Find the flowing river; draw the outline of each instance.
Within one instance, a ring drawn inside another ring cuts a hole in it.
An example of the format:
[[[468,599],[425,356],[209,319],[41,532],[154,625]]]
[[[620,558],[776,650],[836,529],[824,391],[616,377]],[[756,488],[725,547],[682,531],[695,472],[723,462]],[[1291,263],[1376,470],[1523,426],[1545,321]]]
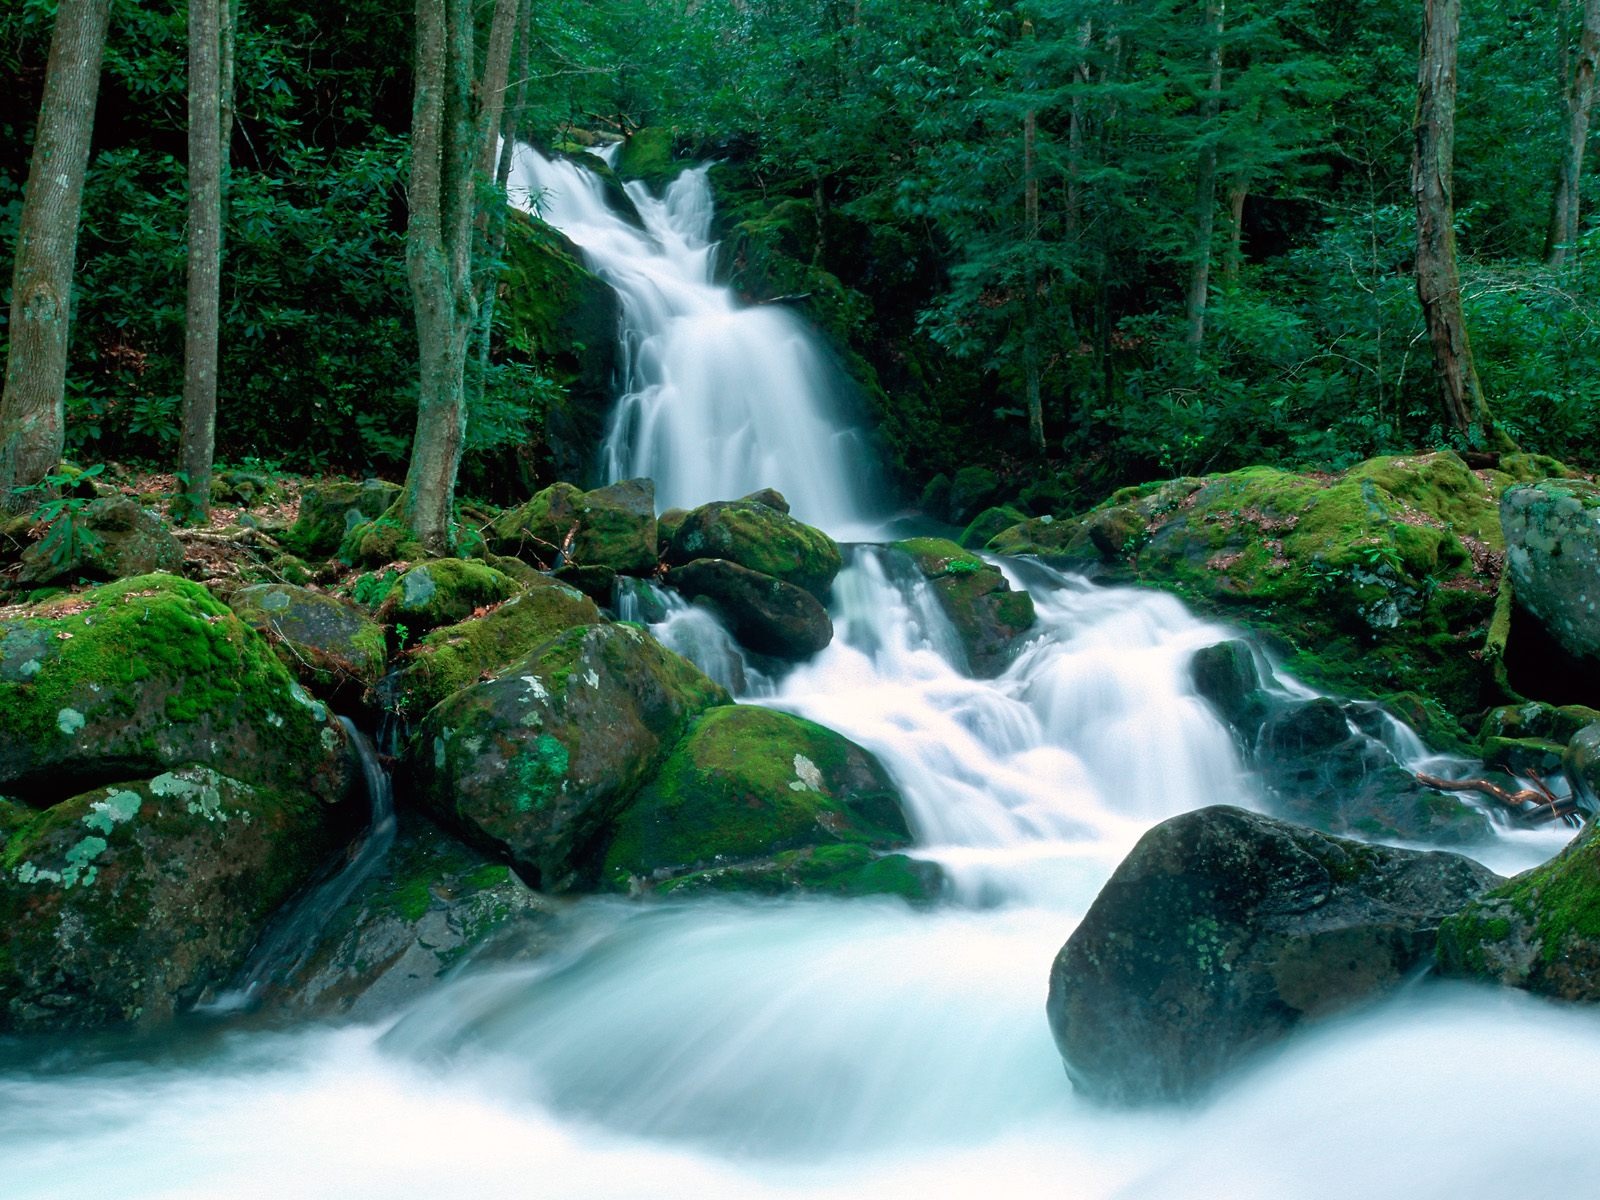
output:
[[[1187,679],[1191,653],[1232,635],[1157,592],[1099,588],[1028,563],[1007,567],[1040,612],[1035,637],[1001,679],[970,679],[939,609],[889,554],[860,544],[833,588],[834,644],[779,679],[757,672],[703,611],[657,601],[657,635],[754,701],[827,723],[876,752],[903,789],[920,856],[938,862],[953,883],[946,903],[920,911],[893,900],[704,900],[644,905],[609,899],[574,903],[561,948],[531,965],[464,971],[388,1023],[266,1032],[224,1025],[157,1046],[96,1043],[0,1070],[0,1194],[12,1200],[83,1195],[130,1197],[807,1197],[1538,1197],[1591,1195],[1593,1167],[1565,1124],[1590,1110],[1600,1069],[1600,1015],[1486,990],[1430,985],[1304,1035],[1230,1080],[1206,1106],[1138,1113],[1101,1110],[1072,1094],[1042,1014],[1050,962],[1117,863],[1144,831],[1167,816],[1215,802],[1256,805],[1259,787]],[[686,171],[660,199],[633,187],[644,231],[612,214],[588,173],[520,151],[514,181],[623,294],[628,373],[605,453],[613,475],[653,475],[665,507],[779,487],[802,517],[862,543],[881,525],[830,368],[794,317],[776,308],[742,309],[716,284],[705,170]],[[1498,871],[1521,870],[1557,850],[1562,831],[1506,833],[1482,855]]]

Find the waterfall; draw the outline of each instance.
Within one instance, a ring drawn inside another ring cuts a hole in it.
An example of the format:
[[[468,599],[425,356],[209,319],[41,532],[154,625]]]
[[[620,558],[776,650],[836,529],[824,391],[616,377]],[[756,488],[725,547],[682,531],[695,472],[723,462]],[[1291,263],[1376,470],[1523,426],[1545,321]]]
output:
[[[526,145],[517,147],[510,189],[513,202],[538,213],[581,247],[590,266],[621,298],[623,378],[602,451],[608,478],[651,477],[662,509],[735,498],[769,486],[783,492],[797,518],[848,538],[874,528],[861,439],[841,421],[843,379],[798,317],[780,306],[741,306],[728,288],[715,284],[711,194],[707,166],[684,170],[659,198],[637,182],[627,187],[646,229],[641,231],[608,207],[600,178],[568,162],[547,160]]]

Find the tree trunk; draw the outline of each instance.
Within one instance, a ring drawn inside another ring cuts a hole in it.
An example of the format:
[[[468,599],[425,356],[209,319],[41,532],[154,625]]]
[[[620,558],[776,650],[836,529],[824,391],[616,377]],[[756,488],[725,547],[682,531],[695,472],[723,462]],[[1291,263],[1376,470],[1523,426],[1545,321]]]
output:
[[[1242,264],[1242,222],[1245,205],[1249,192],[1249,182],[1241,175],[1235,177],[1230,184],[1228,193],[1230,222],[1228,233],[1228,245],[1223,265],[1223,276],[1225,285],[1230,288],[1236,285]]]
[[[1038,296],[1039,286],[1037,260],[1040,231],[1040,196],[1036,153],[1037,123],[1036,111],[1031,108],[1025,112],[1023,146],[1024,156],[1024,210],[1026,266],[1024,282],[1024,351],[1026,398],[1030,442],[1041,452],[1045,450],[1038,341]],[[1032,21],[1024,21],[1023,36],[1031,41],[1034,34]]]
[[[1452,176],[1459,0],[1425,0],[1412,180],[1417,212],[1417,289],[1433,351],[1444,408],[1450,424],[1471,441],[1481,444],[1491,433],[1491,416],[1474,367],[1463,314],[1453,232]]]
[[[480,304],[472,265],[478,169],[491,158],[505,86],[511,38],[492,33],[515,25],[503,15],[517,0],[497,0],[491,39],[493,53],[486,62],[477,104],[473,103],[474,26],[471,0],[416,0],[417,41],[407,253],[419,344],[419,410],[412,452],[400,506],[402,522],[426,549],[438,555],[450,550],[454,487],[467,432],[465,363]]]
[[[1075,85],[1069,115],[1067,173],[1067,206],[1066,223],[1068,238],[1076,243],[1080,233],[1083,215],[1082,178],[1087,101],[1083,93],[1090,79],[1088,55],[1093,36],[1093,18],[1085,18],[1078,30],[1079,61],[1072,72]]]
[[[531,50],[531,5],[521,0],[517,19],[515,99],[505,107],[501,121],[500,151],[495,172],[496,191],[500,201],[493,210],[489,223],[486,256],[491,264],[499,264],[505,248],[506,208],[505,197],[522,119],[527,103]],[[498,270],[489,270],[480,282],[480,308],[477,333],[477,384],[480,397],[490,368],[493,321],[497,298]]]
[[[1546,246],[1546,260],[1551,267],[1561,267],[1578,234],[1581,173],[1595,88],[1597,60],[1600,56],[1600,0],[1584,0],[1581,33],[1576,56],[1570,58],[1564,49],[1562,78],[1566,93],[1567,134],[1558,173]],[[1560,32],[1564,48],[1567,36],[1566,23],[1563,19]],[[1569,5],[1562,4],[1563,16]]]
[[[202,523],[208,514],[215,440],[222,236],[222,198],[225,146],[232,131],[223,121],[231,116],[231,104],[224,102],[224,79],[233,73],[225,61],[230,55],[231,39],[219,0],[189,0],[188,187],[188,267],[182,424],[179,453],[179,519],[185,523]]]
[[[1186,344],[1195,352],[1203,346],[1215,217],[1217,157],[1215,128],[1220,111],[1222,80],[1222,38],[1225,16],[1225,0],[1212,0],[1206,7],[1211,44],[1209,50],[1210,79],[1202,108],[1203,123],[1201,146],[1196,165],[1196,185],[1194,207],[1194,242],[1186,309]]]
[[[41,109],[19,225],[9,326],[10,346],[3,392],[0,396],[0,512],[27,508],[27,500],[13,489],[32,487],[58,466],[65,442],[64,392],[76,243],[110,0],[60,0],[54,26]]]

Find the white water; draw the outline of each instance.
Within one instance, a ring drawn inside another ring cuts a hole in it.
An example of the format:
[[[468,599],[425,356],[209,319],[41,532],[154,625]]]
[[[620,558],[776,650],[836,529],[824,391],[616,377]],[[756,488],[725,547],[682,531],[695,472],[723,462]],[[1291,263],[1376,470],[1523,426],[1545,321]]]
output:
[[[779,681],[761,679],[704,612],[676,605],[657,630],[757,700],[822,720],[875,750],[904,789],[921,856],[938,861],[955,883],[953,902],[922,911],[891,901],[724,901],[646,905],[599,899],[575,905],[562,950],[530,967],[464,973],[387,1026],[250,1033],[73,1070],[0,1073],[0,1194],[16,1200],[84,1194],[130,1197],[644,1197],[1426,1197],[1587,1196],[1593,1188],[1586,1147],[1568,1126],[1590,1110],[1600,1059],[1600,1016],[1482,990],[1422,987],[1379,1009],[1304,1035],[1229,1083],[1208,1108],[1149,1114],[1103,1112],[1073,1096],[1042,1016],[1049,964],[1111,871],[1142,831],[1167,816],[1219,800],[1251,804],[1256,790],[1225,733],[1186,682],[1191,652],[1229,635],[1159,594],[1095,588],[1038,568],[1024,575],[1041,615],[1036,638],[1000,680],[969,680],[938,608],[884,553],[860,548],[834,588],[835,644]],[[1525,867],[1554,851],[1564,834],[1547,830],[1497,842],[1490,857],[1499,870]],[[738,495],[774,478],[705,475],[712,495]],[[594,216],[586,245],[626,236]],[[807,421],[831,426],[806,393]],[[1395,731],[1398,753],[1424,752]]]

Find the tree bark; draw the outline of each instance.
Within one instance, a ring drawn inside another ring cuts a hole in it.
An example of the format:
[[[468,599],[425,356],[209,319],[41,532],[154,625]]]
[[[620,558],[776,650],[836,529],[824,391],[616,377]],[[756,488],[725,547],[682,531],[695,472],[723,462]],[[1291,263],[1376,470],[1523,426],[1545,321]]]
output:
[[[1186,344],[1196,353],[1203,346],[1215,219],[1217,160],[1215,128],[1220,111],[1222,80],[1222,38],[1225,16],[1224,0],[1213,0],[1206,5],[1210,45],[1208,53],[1210,75],[1202,109],[1203,124],[1201,145],[1196,164],[1196,185],[1194,205],[1194,241],[1186,309]]]
[[[0,395],[0,512],[26,508],[28,500],[14,490],[39,484],[60,462],[65,436],[64,392],[77,238],[110,0],[60,0],[53,31],[41,109],[19,225],[9,326],[10,346],[3,391]]]
[[[1036,153],[1037,123],[1036,111],[1029,107],[1024,116],[1024,211],[1026,266],[1024,284],[1024,355],[1026,398],[1030,442],[1041,452],[1045,450],[1038,341],[1038,296],[1039,286],[1037,260],[1040,231],[1040,196]],[[1023,36],[1031,41],[1034,35],[1032,21],[1024,21]]]
[[[188,259],[183,404],[179,459],[179,519],[185,523],[202,523],[208,514],[215,439],[222,239],[222,198],[225,146],[231,131],[224,123],[225,115],[231,119],[231,105],[224,102],[224,78],[233,72],[224,63],[232,46],[220,0],[189,0]]]
[[[1562,78],[1566,93],[1565,103],[1567,122],[1566,136],[1553,199],[1551,220],[1546,245],[1546,260],[1551,267],[1561,267],[1578,234],[1581,174],[1595,90],[1597,61],[1600,57],[1600,0],[1584,0],[1581,33],[1576,55],[1569,57],[1564,48]],[[1562,20],[1560,34],[1565,49],[1566,21]],[[1568,6],[1563,4],[1563,16]]]
[[[1459,0],[1425,0],[1412,180],[1417,213],[1416,277],[1418,293],[1431,343],[1444,407],[1449,423],[1469,440],[1483,445],[1493,430],[1489,410],[1474,365],[1463,313],[1453,231],[1452,178]]]
[[[1223,264],[1223,279],[1226,287],[1236,286],[1242,264],[1242,223],[1245,205],[1249,192],[1249,181],[1240,174],[1231,181],[1228,194],[1230,222],[1228,233],[1228,245]]]

